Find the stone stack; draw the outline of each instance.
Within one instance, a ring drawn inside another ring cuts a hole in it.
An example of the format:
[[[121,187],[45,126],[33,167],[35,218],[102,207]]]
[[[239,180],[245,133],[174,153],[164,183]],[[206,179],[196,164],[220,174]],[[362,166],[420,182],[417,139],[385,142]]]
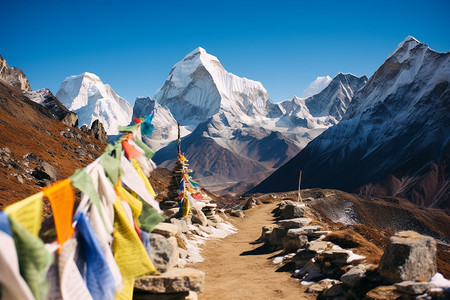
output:
[[[165,222],[158,224],[150,234],[150,244],[147,251],[152,261],[160,274],[145,276],[136,280],[134,299],[197,299],[197,293],[202,291],[205,274],[201,271],[189,268],[183,268],[191,258],[189,248],[196,244],[189,241],[199,238],[203,239],[213,234],[214,230],[219,231],[225,226],[232,226],[230,225],[225,225],[224,221],[216,212],[217,205],[212,203],[208,200],[201,200],[190,206],[190,212],[187,217],[179,218],[179,209],[177,201],[167,199],[160,203],[166,218]]]

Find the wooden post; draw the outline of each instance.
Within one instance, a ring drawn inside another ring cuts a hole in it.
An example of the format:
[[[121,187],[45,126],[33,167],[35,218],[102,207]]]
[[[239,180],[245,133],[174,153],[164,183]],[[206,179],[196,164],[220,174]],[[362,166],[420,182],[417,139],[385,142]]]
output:
[[[302,171],[303,170],[300,170],[299,174],[299,178],[298,193],[298,200],[296,201],[301,202],[303,203],[300,190],[301,183]]]

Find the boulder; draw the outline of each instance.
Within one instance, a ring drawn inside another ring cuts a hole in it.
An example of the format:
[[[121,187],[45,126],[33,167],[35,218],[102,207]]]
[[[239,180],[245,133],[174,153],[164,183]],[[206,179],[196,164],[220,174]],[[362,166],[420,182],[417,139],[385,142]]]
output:
[[[298,218],[282,220],[277,221],[277,224],[281,227],[290,229],[291,228],[300,228],[308,225],[311,223],[312,219],[305,217],[301,218]]]
[[[282,240],[286,235],[286,229],[277,227],[274,227],[270,233],[269,238],[269,242],[272,246],[281,247],[283,246]]]
[[[366,295],[364,299],[365,300],[395,300],[400,299],[402,298],[400,294],[398,294],[395,290],[397,289],[393,286],[380,286],[376,288],[369,291]]]
[[[395,287],[397,292],[404,293],[410,295],[417,295],[422,294],[436,287],[433,283],[425,282],[404,281],[403,282],[397,283],[394,284]]]
[[[302,235],[300,236],[291,237],[287,236],[282,238],[282,245],[286,252],[294,252],[301,248],[305,247],[308,243],[308,239],[307,236]]]
[[[379,269],[378,270],[381,276],[391,283],[406,281],[414,281],[418,279],[428,281],[433,277],[436,272],[436,243],[434,239],[430,237],[421,235],[413,231],[404,231],[396,234],[390,238],[390,241],[380,261]]]
[[[338,283],[340,284],[333,285],[329,288],[324,290],[321,295],[323,297],[329,297],[333,299],[338,299],[338,296],[344,296],[343,299],[346,299],[345,294],[346,294],[344,285],[342,283]]]
[[[153,293],[175,293],[192,291],[201,292],[203,288],[205,273],[199,270],[190,268],[174,268],[165,273],[154,275],[147,275],[136,279],[135,284],[136,289]]]
[[[346,285],[350,287],[352,287],[356,285],[360,280],[366,276],[365,274],[366,270],[363,266],[359,265],[353,267],[346,272],[346,273],[341,276],[340,280]]]
[[[288,204],[282,211],[282,215],[283,219],[288,219],[299,218],[304,216],[304,210],[302,207],[295,203],[291,204]]]
[[[241,218],[246,216],[245,215],[242,210],[238,210],[232,209],[230,213],[231,216],[237,217]]]
[[[106,132],[104,128],[102,123],[97,119],[91,124],[90,135],[92,136],[101,142],[105,144],[108,144],[108,137]]]
[[[304,249],[300,249],[302,250],[297,251],[295,255],[292,259],[292,260],[295,264],[298,267],[302,267],[310,261],[316,256],[317,252]]]
[[[153,229],[152,233],[156,233],[162,235],[166,237],[175,236],[180,232],[180,228],[175,225],[169,223],[161,222]]]
[[[166,220],[168,220],[175,217],[179,214],[179,208],[175,208],[165,209],[161,208],[163,209],[163,215]]]
[[[39,180],[44,179],[55,181],[57,180],[57,175],[55,170],[52,165],[44,161],[40,161],[38,165],[32,173],[32,176]]]
[[[272,231],[274,227],[274,225],[267,225],[262,227],[262,233],[260,237],[257,241],[258,242],[270,243],[269,242],[269,238]]]
[[[322,280],[317,283],[310,285],[306,291],[308,293],[320,293],[326,289],[328,289],[332,287],[334,285],[340,282],[336,280],[327,279],[323,279],[325,280]]]
[[[187,233],[189,230],[187,223],[183,220],[178,219],[174,218],[170,219],[170,221],[173,225],[174,225],[180,228],[181,233]]]
[[[312,234],[315,231],[319,231],[323,228],[321,226],[315,225],[308,225],[310,226],[305,226],[301,228],[292,228],[287,231],[287,236],[297,236],[304,235],[308,236]]]
[[[247,210],[253,208],[257,206],[257,204],[256,200],[252,197],[250,197],[247,201],[245,205],[244,205],[242,209],[245,210]]]
[[[158,271],[163,273],[174,267],[177,261],[179,255],[177,249],[177,240],[173,237],[167,238],[159,234],[155,234],[151,233],[150,236],[150,249],[146,249],[149,256],[155,267]]]
[[[213,214],[215,215],[207,216],[207,219],[214,223],[219,223],[223,222],[223,220],[219,215]]]
[[[318,252],[318,251],[322,251],[328,248],[332,245],[330,242],[320,241],[312,241],[309,243],[308,250]]]
[[[342,263],[346,263],[349,256],[349,253],[342,249],[334,249],[330,250],[327,250],[322,252],[321,255],[325,260]]]
[[[190,210],[192,215],[191,218],[192,223],[194,224],[198,224],[204,226],[205,226],[208,224],[207,219],[203,212],[199,209],[196,207],[192,206]]]

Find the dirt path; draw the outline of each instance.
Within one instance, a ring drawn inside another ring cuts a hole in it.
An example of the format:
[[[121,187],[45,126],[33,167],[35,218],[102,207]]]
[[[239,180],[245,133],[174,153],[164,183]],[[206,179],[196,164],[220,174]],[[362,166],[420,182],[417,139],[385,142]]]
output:
[[[204,292],[198,295],[200,300],[235,299],[315,299],[314,295],[303,293],[305,287],[301,286],[298,280],[291,278],[289,272],[276,272],[277,267],[270,262],[278,252],[270,252],[260,244],[250,244],[260,237],[262,226],[271,224],[273,220],[271,212],[277,204],[264,204],[246,212],[246,217],[241,219],[232,218],[232,222],[238,230],[238,232],[224,239],[207,241],[203,247],[202,255],[205,260],[201,263],[195,264],[194,267],[206,272]]]

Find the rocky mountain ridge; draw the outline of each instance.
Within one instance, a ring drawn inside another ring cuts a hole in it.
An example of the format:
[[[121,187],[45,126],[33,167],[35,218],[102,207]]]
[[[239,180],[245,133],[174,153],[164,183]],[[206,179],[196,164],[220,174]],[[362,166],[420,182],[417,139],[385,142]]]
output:
[[[378,69],[363,88],[356,92],[342,120],[314,140],[296,156],[251,191],[260,192],[291,190],[298,189],[298,170],[303,170],[302,187],[327,187],[350,191],[358,190],[366,194],[403,196],[422,206],[449,208],[449,171],[448,167],[450,131],[448,118],[450,109],[450,71],[450,53],[439,53],[413,38],[408,36]]]
[[[29,82],[26,76],[22,70],[15,67],[11,68],[3,57],[0,54],[0,79],[4,80],[7,83],[14,87],[24,91],[31,91],[31,87]]]

